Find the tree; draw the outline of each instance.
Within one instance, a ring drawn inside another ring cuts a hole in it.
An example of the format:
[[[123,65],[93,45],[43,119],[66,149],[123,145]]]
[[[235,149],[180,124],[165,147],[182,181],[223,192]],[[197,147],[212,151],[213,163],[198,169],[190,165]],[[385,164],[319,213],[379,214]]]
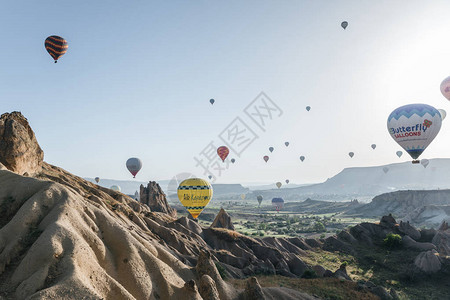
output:
[[[388,235],[387,233],[385,240],[384,238],[383,243],[387,248],[392,249],[398,248],[401,246],[402,242],[402,237],[398,234],[389,233]]]

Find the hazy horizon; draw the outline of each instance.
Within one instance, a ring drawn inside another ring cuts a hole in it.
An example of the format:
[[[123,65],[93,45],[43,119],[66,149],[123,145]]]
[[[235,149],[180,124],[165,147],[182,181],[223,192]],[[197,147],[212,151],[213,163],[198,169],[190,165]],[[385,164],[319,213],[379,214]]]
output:
[[[129,157],[140,157],[144,165],[135,180],[167,180],[178,174],[187,172],[206,178],[194,160],[211,141],[216,147],[224,143],[219,136],[237,117],[258,136],[239,156],[233,150],[228,157],[237,159],[214,183],[252,182],[268,184],[289,179],[292,184],[319,183],[349,167],[381,165],[411,160],[406,153],[399,159],[394,152],[402,150],[392,139],[386,129],[386,119],[393,109],[406,104],[420,102],[450,111],[449,103],[439,92],[440,81],[450,75],[448,60],[450,41],[445,39],[450,23],[447,13],[450,9],[449,1],[368,2],[356,1],[327,2],[323,1],[233,1],[225,3],[214,1],[182,2],[93,3],[85,1],[55,5],[54,0],[27,4],[12,2],[3,5],[0,20],[4,41],[14,41],[13,46],[0,48],[0,102],[1,112],[21,111],[28,119],[45,154],[45,160],[80,176],[127,180],[132,178],[124,164]],[[282,112],[277,112],[263,130],[243,111],[263,91]],[[450,157],[450,132],[444,119],[440,133],[420,158]],[[44,48],[44,39],[51,35],[60,35],[68,41],[69,49],[56,65]],[[345,31],[339,26],[345,19],[349,24]],[[261,157],[265,155],[271,156],[266,164]],[[298,159],[301,154],[307,157],[303,163]],[[352,159],[347,155],[350,150],[356,154]],[[374,143],[378,146],[374,151],[370,146]],[[272,146],[276,149],[271,154],[268,149]]]

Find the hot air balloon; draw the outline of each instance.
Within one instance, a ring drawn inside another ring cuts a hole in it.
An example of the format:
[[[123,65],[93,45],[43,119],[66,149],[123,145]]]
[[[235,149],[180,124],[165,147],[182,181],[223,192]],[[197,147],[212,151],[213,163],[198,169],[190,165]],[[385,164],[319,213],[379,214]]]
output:
[[[52,57],[53,58],[55,63],[57,63],[57,60],[66,53],[68,48],[68,44],[66,40],[61,37],[54,35],[53,36],[49,36],[45,41],[45,47],[47,51]]]
[[[386,173],[390,170],[389,169],[388,167],[383,167],[383,172]]]
[[[355,155],[354,154],[353,152],[349,152],[348,154],[351,158]]]
[[[109,188],[114,191],[120,192],[121,190],[120,186],[116,185],[114,185]]]
[[[126,163],[126,166],[127,168],[133,176],[134,179],[135,177],[142,167],[142,163],[140,159],[138,158],[129,158]]]
[[[260,195],[257,196],[257,200],[259,204],[259,206],[260,206],[263,199],[264,198]]]
[[[96,184],[97,183],[99,183],[100,179],[99,177],[95,177]]]
[[[372,144],[371,147],[373,149],[375,149],[376,148],[376,144]]]
[[[195,220],[211,200],[213,195],[213,189],[210,183],[205,180],[198,178],[190,178],[181,182],[179,186],[177,191],[178,197],[183,206],[185,207]]]
[[[139,193],[137,190],[135,193],[135,199],[138,200],[139,200]]]
[[[450,100],[450,76],[446,78],[445,78],[440,85],[440,90],[444,97],[448,100]]]
[[[442,120],[444,120],[446,117],[446,111],[443,109],[438,109],[438,110],[441,115]]]
[[[246,195],[245,194],[241,194],[241,198],[243,201],[246,197]]]
[[[288,147],[289,146],[289,142],[285,142],[285,146]]]
[[[417,159],[437,135],[441,127],[442,119],[438,111],[432,106],[425,104],[409,104],[395,109],[389,116],[387,122],[387,128],[391,136],[413,159],[413,163],[418,163]]]
[[[233,157],[231,160],[232,163],[235,163],[235,159]]]
[[[268,159],[269,161],[269,155],[268,157],[267,155],[263,157],[264,160],[267,164]]]
[[[306,106],[306,110],[309,111],[310,111],[311,107],[310,106]]]
[[[347,21],[343,21],[341,24],[341,26],[345,31],[346,27],[347,29],[348,23]]]
[[[401,151],[397,151],[396,154],[399,158],[402,156],[403,152]]]
[[[285,180],[286,184],[290,184],[288,183],[290,182],[289,179],[287,179]]]
[[[227,157],[229,153],[229,149],[225,146],[222,146],[217,149],[217,152],[218,156],[222,159],[223,163]]]
[[[274,148],[273,147],[269,147],[269,151],[272,153],[274,150]]]
[[[213,177],[214,176],[210,175],[207,177],[211,180]]]
[[[427,159],[423,159],[422,158],[421,163],[424,168],[428,168],[427,167],[429,163],[429,160]]]
[[[281,182],[277,182],[276,185],[279,189],[282,185],[282,183]]]
[[[278,211],[282,209],[284,205],[284,200],[281,198],[273,198],[272,200],[272,204],[274,208]]]
[[[305,160],[305,156],[300,156],[300,160],[303,162]]]

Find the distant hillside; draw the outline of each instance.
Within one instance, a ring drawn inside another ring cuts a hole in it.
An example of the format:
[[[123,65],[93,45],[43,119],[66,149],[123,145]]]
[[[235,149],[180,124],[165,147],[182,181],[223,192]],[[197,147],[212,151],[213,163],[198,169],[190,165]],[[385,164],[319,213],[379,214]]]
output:
[[[450,221],[450,190],[443,190],[419,191],[410,190],[406,191],[399,191],[390,193],[386,193],[375,197],[372,202],[361,207],[354,208],[345,214],[364,217],[377,217],[391,213],[396,217],[410,222],[416,226],[420,226],[425,225],[433,227],[437,227],[443,220]]]
[[[262,194],[264,198],[282,197],[286,200],[302,200],[308,198],[331,200],[347,200],[353,198],[357,198],[360,200],[369,200],[373,197],[380,194],[400,190],[420,190],[424,189],[429,190],[450,188],[450,159],[430,159],[430,163],[426,169],[421,164],[413,164],[409,162],[370,167],[363,167],[347,168],[323,183],[315,184],[297,188],[289,189],[282,188],[278,189],[264,190],[254,191],[254,195]],[[383,170],[384,166],[388,168],[387,174]]]

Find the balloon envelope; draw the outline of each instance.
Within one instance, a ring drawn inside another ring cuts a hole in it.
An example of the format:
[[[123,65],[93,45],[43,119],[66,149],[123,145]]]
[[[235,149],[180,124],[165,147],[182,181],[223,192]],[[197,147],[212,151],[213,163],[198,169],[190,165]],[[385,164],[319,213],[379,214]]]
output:
[[[376,144],[372,144],[371,147],[373,149],[375,149],[376,148]]]
[[[402,156],[403,152],[401,151],[397,151],[396,154],[399,158]]]
[[[427,159],[423,159],[422,158],[421,163],[425,169],[428,165],[429,163],[429,160]]]
[[[260,205],[263,199],[264,198],[260,195],[258,195],[257,198],[257,200],[259,204]]]
[[[348,23],[347,21],[343,21],[341,24],[341,26],[345,31],[346,27],[347,29]]]
[[[229,154],[229,150],[226,146],[222,146],[217,149],[217,152],[218,156],[222,159],[223,163],[224,161],[228,155]]]
[[[386,173],[390,170],[389,169],[388,167],[383,167],[383,172]]]
[[[235,163],[235,159],[233,157],[231,160],[232,163]]]
[[[442,120],[444,120],[446,117],[446,111],[443,109],[438,109],[438,110],[441,115]]]
[[[241,194],[241,198],[243,201],[246,197],[246,195],[245,194]]]
[[[100,179],[99,177],[95,177],[96,184],[97,183],[99,183]]]
[[[300,156],[300,160],[303,162],[305,160],[305,156]]]
[[[306,110],[309,111],[310,111],[311,107],[310,106],[306,106]]]
[[[285,142],[285,145],[286,147],[289,146],[289,142]]]
[[[135,177],[142,167],[142,163],[140,159],[138,158],[129,158],[126,163],[126,166],[127,168],[133,176],[134,179]]]
[[[54,35],[53,36],[49,36],[45,41],[45,47],[47,51],[52,57],[53,58],[55,63],[56,63],[58,59],[66,53],[68,48],[68,44],[66,40],[61,37]]]
[[[116,185],[114,185],[109,188],[114,191],[120,192],[121,190],[120,186]]]
[[[417,159],[434,139],[437,135],[441,127],[442,119],[438,111],[432,106],[425,104],[409,104],[395,109],[389,116],[387,122],[387,128],[391,136],[413,159]]]
[[[354,154],[353,152],[349,152],[348,156],[349,155],[351,158],[355,155]]]
[[[284,204],[284,200],[281,198],[273,198],[272,200],[272,204],[274,208],[278,211],[283,208]]]
[[[210,103],[213,105],[215,101],[214,99],[210,99]]]
[[[279,189],[282,185],[282,183],[281,182],[277,182],[276,185]]]
[[[269,151],[272,152],[274,151],[274,148],[273,147],[269,147]]]
[[[446,78],[442,81],[442,82],[440,86],[440,90],[444,97],[448,100],[450,100],[450,76]]]
[[[287,179],[285,180],[286,184],[290,184],[288,183],[290,182],[289,179]]]
[[[184,206],[195,220],[204,209],[210,201],[213,195],[213,189],[211,185],[208,181],[198,178],[188,178],[180,183],[177,190],[178,197],[183,206]]]
[[[269,155],[268,157],[267,155],[263,157],[263,158],[266,163],[269,159]]]
[[[214,176],[210,175],[207,177],[211,180],[213,177]]]

